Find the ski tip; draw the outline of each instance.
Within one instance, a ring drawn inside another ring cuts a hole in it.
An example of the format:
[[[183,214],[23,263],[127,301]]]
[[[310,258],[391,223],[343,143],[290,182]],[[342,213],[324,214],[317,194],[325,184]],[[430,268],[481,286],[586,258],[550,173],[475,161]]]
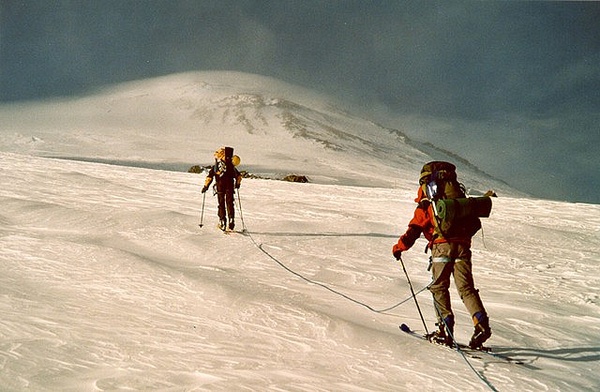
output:
[[[410,328],[405,324],[404,323],[399,326],[399,328],[404,332],[411,332]]]

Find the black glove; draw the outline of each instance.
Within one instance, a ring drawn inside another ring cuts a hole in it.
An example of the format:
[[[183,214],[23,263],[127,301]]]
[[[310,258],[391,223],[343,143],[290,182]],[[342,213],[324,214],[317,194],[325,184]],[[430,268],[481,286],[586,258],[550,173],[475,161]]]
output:
[[[235,189],[239,189],[240,187],[240,183],[236,183],[235,185]]]
[[[394,252],[393,255],[394,256],[396,260],[400,260],[402,251],[398,250]]]
[[[209,189],[207,188],[209,187],[205,186],[203,187],[201,192],[204,193]]]

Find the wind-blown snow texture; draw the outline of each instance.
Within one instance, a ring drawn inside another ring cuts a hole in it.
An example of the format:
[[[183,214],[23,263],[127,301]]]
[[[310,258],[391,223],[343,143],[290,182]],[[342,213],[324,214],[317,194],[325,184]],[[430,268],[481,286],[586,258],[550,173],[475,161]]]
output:
[[[407,167],[395,167],[400,158],[382,159],[377,144],[371,154],[358,150],[366,143],[351,141],[336,151],[313,139],[290,137],[287,144],[278,144],[284,156],[277,159],[274,147],[265,171],[272,171],[279,162],[307,171],[318,158],[339,174],[352,157],[373,169],[371,187],[359,186],[369,177],[367,169],[347,167],[348,174],[317,183],[301,184],[245,179],[239,195],[244,219],[238,211],[238,229],[247,228],[248,234],[222,235],[216,228],[216,201],[207,195],[203,228],[199,228],[203,175],[40,157],[44,143],[50,156],[74,156],[80,145],[80,159],[98,143],[106,147],[105,159],[123,159],[134,140],[133,128],[115,121],[108,133],[73,133],[58,120],[54,134],[32,126],[29,135],[4,133],[0,161],[0,384],[3,390],[56,390],[71,391],[156,390],[404,391],[421,390],[577,391],[599,389],[600,278],[596,272],[600,255],[600,206],[546,201],[507,194],[495,199],[492,216],[484,222],[484,232],[474,238],[475,281],[491,316],[494,334],[489,343],[496,351],[522,360],[526,365],[513,365],[487,357],[469,360],[479,377],[458,353],[412,339],[397,329],[401,322],[420,329],[420,322],[402,269],[391,257],[391,247],[413,214],[417,167],[429,157],[398,140],[396,147],[404,145]],[[289,138],[284,131],[270,128],[266,138],[238,131],[240,156],[250,166],[262,164],[261,142],[269,138]],[[416,291],[430,283],[423,239],[403,257]],[[151,161],[153,148],[158,160],[177,155],[177,147],[190,154],[193,148],[182,143],[163,144],[157,131],[155,143],[145,139],[138,160]],[[453,290],[458,339],[466,342],[471,332],[469,317]],[[194,156],[209,161],[219,137],[199,131],[189,144],[212,143]],[[431,330],[434,318],[427,290],[417,296]],[[477,182],[479,188],[494,181],[466,167],[467,186]],[[296,161],[287,152],[303,148],[306,162]],[[226,145],[235,137],[222,132]],[[386,183],[387,176],[395,171],[398,177]],[[323,159],[330,151],[335,163]]]

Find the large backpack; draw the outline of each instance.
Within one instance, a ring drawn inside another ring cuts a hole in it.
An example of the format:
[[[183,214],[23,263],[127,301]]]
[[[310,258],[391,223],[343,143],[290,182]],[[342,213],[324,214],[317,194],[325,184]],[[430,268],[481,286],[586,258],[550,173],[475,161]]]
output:
[[[481,227],[480,217],[489,217],[492,205],[490,197],[467,197],[464,186],[457,180],[456,167],[452,163],[441,161],[432,161],[424,165],[421,171],[419,183],[432,206],[434,214],[435,238],[442,237],[446,239],[461,238],[471,238]]]
[[[223,179],[224,178],[235,179],[239,174],[235,167],[241,162],[239,156],[233,154],[235,150],[231,147],[222,147],[215,152],[215,163],[213,169],[216,176]]]

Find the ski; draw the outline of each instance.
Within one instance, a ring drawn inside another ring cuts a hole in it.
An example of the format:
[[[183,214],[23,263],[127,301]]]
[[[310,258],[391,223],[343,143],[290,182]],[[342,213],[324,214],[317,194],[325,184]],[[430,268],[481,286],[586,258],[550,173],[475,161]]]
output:
[[[247,231],[245,229],[240,231],[241,230],[235,230],[227,228],[223,229],[218,225],[217,224],[217,228],[225,234],[227,235],[231,234],[235,234],[246,235],[247,233]]]
[[[247,235],[247,231],[245,230],[240,231],[236,230],[232,230],[228,229],[223,231],[225,232],[223,233],[230,234],[234,234]]]
[[[217,224],[216,226],[218,230],[222,231],[225,234],[229,234],[229,228],[228,230],[227,226],[222,226],[221,224]]]
[[[457,352],[461,352],[470,357],[476,359],[483,359],[479,354],[484,354],[494,358],[508,363],[520,365],[524,365],[525,363],[517,359],[501,354],[494,352],[491,347],[482,346],[481,348],[475,349],[469,347],[468,345],[457,343],[455,348],[430,341],[427,336],[418,333],[405,324],[404,323],[399,326],[400,330],[413,337]]]

